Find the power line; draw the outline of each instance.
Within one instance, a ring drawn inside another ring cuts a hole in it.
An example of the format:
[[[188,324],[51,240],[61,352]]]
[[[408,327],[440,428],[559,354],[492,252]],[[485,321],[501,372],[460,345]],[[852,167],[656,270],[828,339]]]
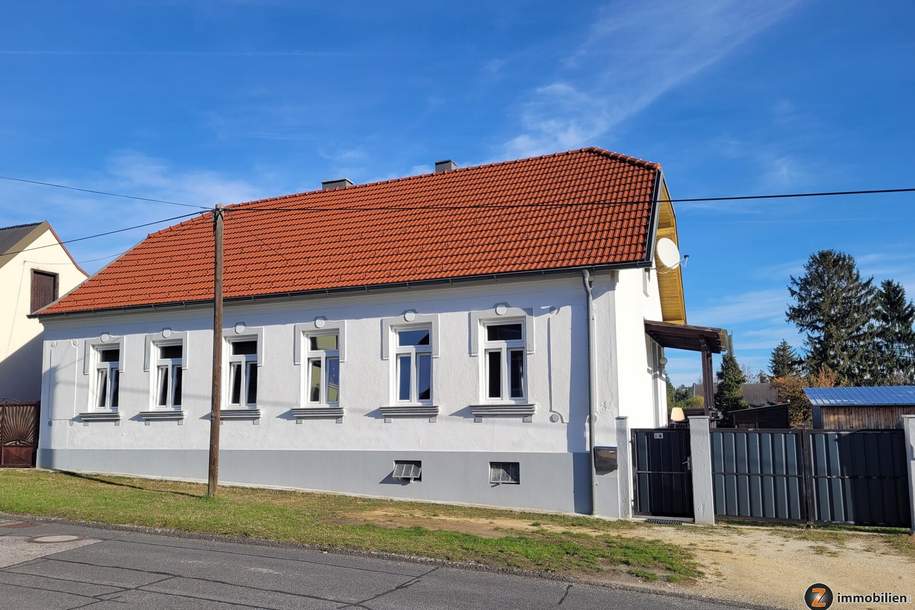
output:
[[[226,212],[294,212],[345,211],[350,212],[373,211],[461,210],[468,209],[495,209],[499,210],[525,208],[565,208],[598,207],[621,205],[653,204],[654,200],[639,200],[619,201],[565,202],[548,203],[532,202],[523,203],[446,205],[430,204],[407,206],[351,206],[347,207],[335,206],[259,207],[243,204],[225,208]],[[792,193],[678,198],[669,199],[670,203],[682,203],[687,204],[732,201],[763,200],[868,195],[906,193],[915,192],[915,187],[902,188],[871,189],[840,191],[803,192]]]
[[[110,259],[124,254],[126,250],[116,253],[90,259],[81,260],[80,263],[83,264]],[[69,265],[73,263],[64,261],[57,262],[49,261],[26,261],[28,262],[39,263],[43,265]],[[0,256],[5,256],[5,254],[0,254]]]
[[[93,194],[134,200],[155,203],[208,210],[212,208],[207,206],[185,203],[153,198],[110,192],[81,187],[77,187],[54,183],[23,178],[6,176],[0,176],[0,180],[50,187]]]
[[[653,203],[653,200],[632,200],[630,201],[609,201],[542,203],[538,202],[505,204],[480,204],[446,205],[431,204],[410,206],[351,206],[347,207],[307,206],[298,206],[293,208],[275,207],[253,207],[244,203],[224,208],[226,212],[245,211],[271,212],[336,211],[358,212],[363,211],[400,211],[437,210],[491,209],[544,208],[591,207],[619,205],[633,205]],[[731,201],[765,200],[887,194],[915,192],[915,186],[905,188],[891,188],[836,191],[802,192],[771,194],[712,196],[677,198],[670,199],[670,203],[709,203]],[[213,207],[146,197],[98,190],[10,176],[0,176],[0,180],[10,181],[146,202],[208,210]]]
[[[645,200],[542,203],[538,202],[498,204],[439,205],[433,204],[410,206],[358,206],[344,207],[300,206],[292,208],[274,207],[258,207],[242,204],[222,209],[225,212],[294,212],[349,211],[354,212],[379,211],[442,210],[544,208],[575,208],[623,205],[649,204],[655,201]],[[670,203],[702,203],[732,201],[765,200],[824,197],[877,195],[915,192],[915,187],[899,188],[869,189],[838,191],[798,192],[793,193],[677,198],[669,199]],[[129,195],[13,177],[0,176],[0,179],[148,202],[196,208],[209,211],[209,207],[138,196]],[[63,244],[79,242],[195,216],[198,212],[185,214],[59,242]],[[1,254],[7,256],[54,246],[50,244]],[[111,257],[103,257],[92,261]]]
[[[671,199],[671,202],[680,203],[705,202],[749,200],[798,198],[844,196],[903,193],[915,192],[915,187],[908,188],[893,188],[838,191],[806,192],[779,194],[743,195],[733,196],[709,197],[687,198]]]
[[[62,240],[56,243],[28,248],[16,251],[0,253],[0,256],[10,256],[25,252],[51,247],[55,247],[59,244],[65,244],[78,242],[120,233],[164,223],[199,215],[198,211],[191,213],[180,215],[122,228],[100,233],[67,240]]]

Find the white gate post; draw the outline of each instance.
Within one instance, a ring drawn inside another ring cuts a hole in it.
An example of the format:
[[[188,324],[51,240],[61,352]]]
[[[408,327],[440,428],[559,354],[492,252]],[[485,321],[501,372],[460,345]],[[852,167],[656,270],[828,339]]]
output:
[[[630,432],[627,417],[623,416],[615,418],[616,434],[619,495],[619,519],[632,519],[632,486],[633,482],[632,465],[632,452],[630,444]]]
[[[904,433],[906,452],[906,468],[908,476],[910,523],[910,530],[915,536],[915,414],[901,415],[901,421]]]
[[[709,416],[690,416],[689,421],[692,483],[693,493],[694,519],[695,524],[715,525],[715,513],[711,453]]]

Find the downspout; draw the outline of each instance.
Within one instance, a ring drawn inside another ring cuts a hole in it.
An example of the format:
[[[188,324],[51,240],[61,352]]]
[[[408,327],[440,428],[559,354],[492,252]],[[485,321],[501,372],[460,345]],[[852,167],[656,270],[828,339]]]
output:
[[[591,515],[595,514],[595,484],[596,480],[595,473],[593,455],[595,432],[595,424],[597,392],[596,355],[595,323],[591,275],[589,269],[583,269],[582,274],[583,283],[587,297],[588,339],[588,377],[589,399],[588,434],[589,471],[591,487]]]

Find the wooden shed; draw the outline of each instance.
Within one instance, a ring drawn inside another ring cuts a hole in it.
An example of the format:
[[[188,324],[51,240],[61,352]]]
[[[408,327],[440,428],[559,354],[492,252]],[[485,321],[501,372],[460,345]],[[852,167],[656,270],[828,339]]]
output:
[[[844,430],[879,429],[895,428],[899,426],[901,415],[915,414],[915,386],[876,386],[868,387],[807,388],[803,390],[813,406],[813,427],[817,429]]]

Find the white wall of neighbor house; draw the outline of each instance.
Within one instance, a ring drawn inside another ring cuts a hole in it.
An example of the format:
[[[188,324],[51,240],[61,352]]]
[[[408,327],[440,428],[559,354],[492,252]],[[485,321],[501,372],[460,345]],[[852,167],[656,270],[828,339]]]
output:
[[[75,264],[49,229],[28,245],[29,251],[19,253],[0,268],[0,399],[33,402],[39,401],[41,389],[41,365],[42,353],[41,336],[44,327],[39,320],[30,318],[32,275],[33,270],[56,274],[58,278],[58,294],[62,295],[79,285],[87,277]]]
[[[223,324],[231,337],[237,324],[244,324],[242,335],[261,334],[257,404],[263,416],[257,421],[224,421],[220,432],[223,452],[401,452],[523,455],[582,454],[587,451],[588,379],[587,308],[580,273],[460,283],[452,285],[226,304]],[[47,319],[44,352],[43,421],[52,423],[41,432],[41,450],[205,450],[208,444],[211,364],[211,309],[202,307]],[[641,269],[594,273],[598,366],[598,444],[616,444],[615,418],[621,414],[647,426],[658,417],[642,321],[647,312],[659,316],[646,305],[653,292],[643,290]],[[471,327],[475,318],[499,320],[512,317],[518,307],[533,319],[526,354],[526,400],[536,406],[529,424],[517,416],[474,418],[470,406],[486,402],[481,367],[482,350],[473,349]],[[392,404],[393,360],[382,356],[385,320],[401,323],[407,311],[416,311],[416,320],[436,324],[431,402],[440,408],[434,423],[427,417],[395,417],[387,424],[378,408]],[[303,406],[303,358],[296,364],[294,354],[296,328],[323,317],[326,329],[341,324],[340,402],[344,419],[309,419],[297,424],[289,410]],[[172,338],[186,336],[184,349],[183,396],[184,421],[143,421],[138,412],[154,409],[151,377],[156,367],[143,368],[148,336],[161,337],[163,329],[170,329]],[[92,407],[91,374],[84,374],[85,344],[106,335],[121,345],[120,422],[80,422],[76,416]],[[518,499],[507,504],[565,510],[571,498],[552,504]],[[380,489],[373,493],[422,497],[416,484],[404,488]],[[475,497],[433,497],[437,499],[490,503]],[[113,459],[108,472],[125,472],[123,464]],[[510,306],[504,318],[495,313],[498,303]],[[530,489],[535,472],[521,474]]]

